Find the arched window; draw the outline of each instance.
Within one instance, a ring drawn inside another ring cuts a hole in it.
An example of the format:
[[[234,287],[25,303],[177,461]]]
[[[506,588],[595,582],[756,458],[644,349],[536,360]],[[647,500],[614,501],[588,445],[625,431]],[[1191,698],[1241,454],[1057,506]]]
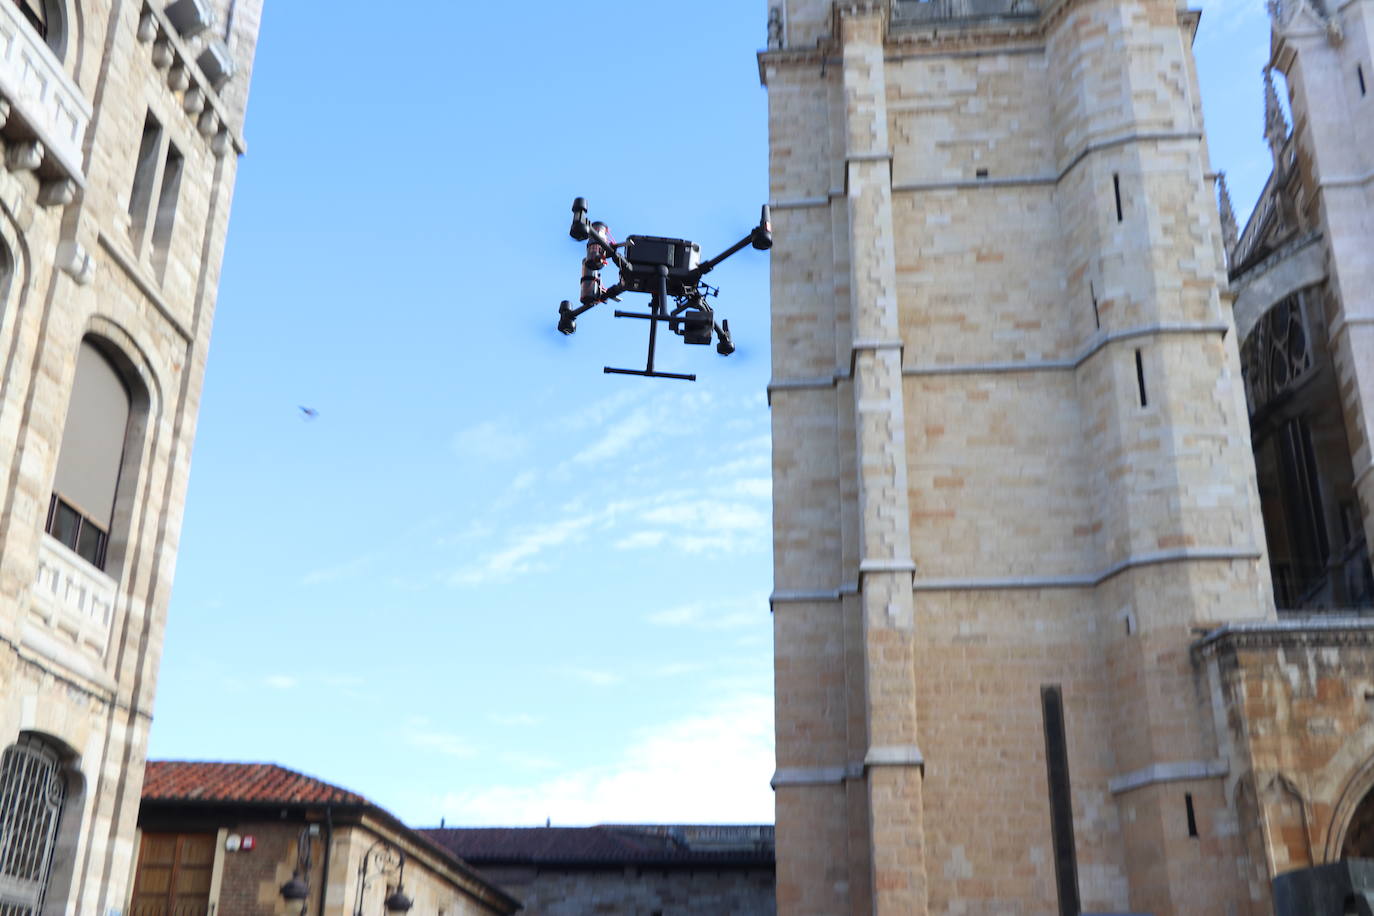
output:
[[[9,0],[19,11],[22,16],[37,33],[60,60],[64,57],[66,43],[65,12],[60,0]]]
[[[62,763],[55,749],[35,737],[21,736],[16,743],[5,749],[0,760],[0,912],[8,916],[36,916],[42,908],[58,836],[58,825],[66,793],[66,782]]]
[[[131,396],[118,371],[89,339],[81,343],[45,531],[99,569],[104,569],[131,410]]]

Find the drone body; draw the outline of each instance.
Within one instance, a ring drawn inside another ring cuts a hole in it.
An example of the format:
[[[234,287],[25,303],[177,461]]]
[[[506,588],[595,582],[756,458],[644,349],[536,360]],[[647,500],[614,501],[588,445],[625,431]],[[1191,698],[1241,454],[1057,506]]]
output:
[[[706,345],[717,339],[717,352],[727,356],[735,350],[727,321],[716,322],[708,300],[719,292],[701,281],[703,276],[724,260],[750,244],[757,250],[768,250],[772,244],[769,206],[763,206],[760,222],[749,234],[717,257],[701,262],[699,245],[687,240],[653,236],[631,235],[622,243],[615,242],[604,222],[588,222],[586,199],[577,197],[572,206],[573,219],[569,234],[574,240],[587,242],[579,290],[579,306],[574,309],[566,299],[560,304],[558,330],[566,335],[576,331],[576,318],[597,305],[631,291],[651,295],[650,313],[615,311],[614,316],[649,320],[648,352],[645,370],[604,367],[606,373],[695,380],[695,375],[655,371],[654,362],[658,323],[666,322],[670,331],[682,337],[685,344]],[[611,261],[620,271],[619,281],[608,288],[602,285],[600,272]]]

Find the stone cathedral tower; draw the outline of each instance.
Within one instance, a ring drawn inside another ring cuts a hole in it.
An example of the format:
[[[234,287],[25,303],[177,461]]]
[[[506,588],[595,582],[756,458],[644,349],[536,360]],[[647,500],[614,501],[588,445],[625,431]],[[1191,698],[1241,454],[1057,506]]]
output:
[[[1239,352],[1191,48],[1198,15],[1172,0],[772,0],[761,75],[769,91],[771,152],[774,489],[778,908],[781,914],[1269,914],[1271,879],[1282,870],[1336,859],[1374,774],[1370,628],[1352,617],[1281,619],[1275,608]],[[1332,266],[1352,288],[1371,289],[1366,233],[1362,268],[1357,243],[1336,247]],[[1330,195],[1329,222],[1368,223],[1368,167],[1350,164],[1366,203]],[[1369,78],[1368,24],[1344,30]],[[1370,360],[1351,354],[1358,402]]]
[[[132,869],[144,758],[238,157],[244,150],[244,113],[262,0],[0,0],[0,400],[0,785],[0,912],[8,916],[107,916],[124,912]]]

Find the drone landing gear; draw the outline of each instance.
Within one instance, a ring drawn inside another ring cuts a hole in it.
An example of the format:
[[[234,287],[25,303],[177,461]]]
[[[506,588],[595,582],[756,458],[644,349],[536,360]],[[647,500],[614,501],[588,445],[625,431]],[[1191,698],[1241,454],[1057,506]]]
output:
[[[614,317],[620,318],[624,317],[648,320],[650,322],[646,366],[643,370],[604,367],[602,371],[606,374],[620,374],[662,378],[671,378],[690,381],[696,381],[696,374],[685,374],[656,371],[654,367],[657,328],[659,322],[681,322],[686,319],[669,315],[666,307],[668,270],[666,266],[658,266],[658,289],[653,294],[650,314],[614,310]]]

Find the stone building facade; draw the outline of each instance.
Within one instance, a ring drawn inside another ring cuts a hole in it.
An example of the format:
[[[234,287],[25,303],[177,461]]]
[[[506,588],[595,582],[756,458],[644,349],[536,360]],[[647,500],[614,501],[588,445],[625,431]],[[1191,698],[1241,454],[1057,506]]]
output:
[[[386,901],[399,892],[417,916],[510,916],[521,904],[448,850],[357,793],[273,764],[166,761],[149,761],[138,821],[138,856],[126,911],[132,916],[336,916],[390,912]],[[289,899],[283,888],[295,880],[299,895]]]
[[[603,825],[590,827],[478,828],[439,828],[420,831],[470,864],[522,903],[524,916],[584,916],[589,913],[616,916],[771,916],[775,914],[773,828],[759,825]]]
[[[1374,229],[1368,215],[1374,203],[1374,97],[1370,91],[1370,12],[1367,3],[1346,4],[1330,15],[1307,3],[1275,6],[1271,65],[1265,70],[1265,132],[1275,165],[1247,225],[1239,236],[1223,184],[1222,216],[1262,502],[1278,607],[1292,610],[1374,606],[1374,579],[1369,560],[1371,514],[1360,509],[1374,499],[1374,460],[1369,448],[1374,411],[1374,258]],[[1295,123],[1291,131],[1275,87],[1275,74],[1283,77]]]
[[[0,912],[7,914],[112,914],[123,908],[133,865],[139,788],[212,322],[262,0],[3,0],[0,4],[0,302],[0,499]]]
[[[1324,586],[1307,566],[1280,581],[1269,490],[1256,477],[1238,305],[1233,313],[1222,222],[1217,213],[1191,46],[1199,15],[1166,0],[771,0],[760,70],[770,101],[770,190],[776,242],[772,259],[777,867],[780,914],[1271,913],[1270,879],[1362,848],[1370,764],[1370,631],[1351,611],[1360,586],[1329,563],[1338,551],[1352,570],[1368,563],[1371,517],[1368,430],[1371,306],[1369,118],[1359,80],[1370,75],[1370,0],[1275,5],[1276,64],[1290,76],[1298,167],[1314,170],[1306,225],[1325,234],[1321,270],[1344,304],[1318,292],[1347,444],[1323,439],[1323,460],[1347,463],[1327,488],[1352,534],[1330,539]],[[1278,615],[1275,587],[1285,607],[1327,610],[1327,618]]]

